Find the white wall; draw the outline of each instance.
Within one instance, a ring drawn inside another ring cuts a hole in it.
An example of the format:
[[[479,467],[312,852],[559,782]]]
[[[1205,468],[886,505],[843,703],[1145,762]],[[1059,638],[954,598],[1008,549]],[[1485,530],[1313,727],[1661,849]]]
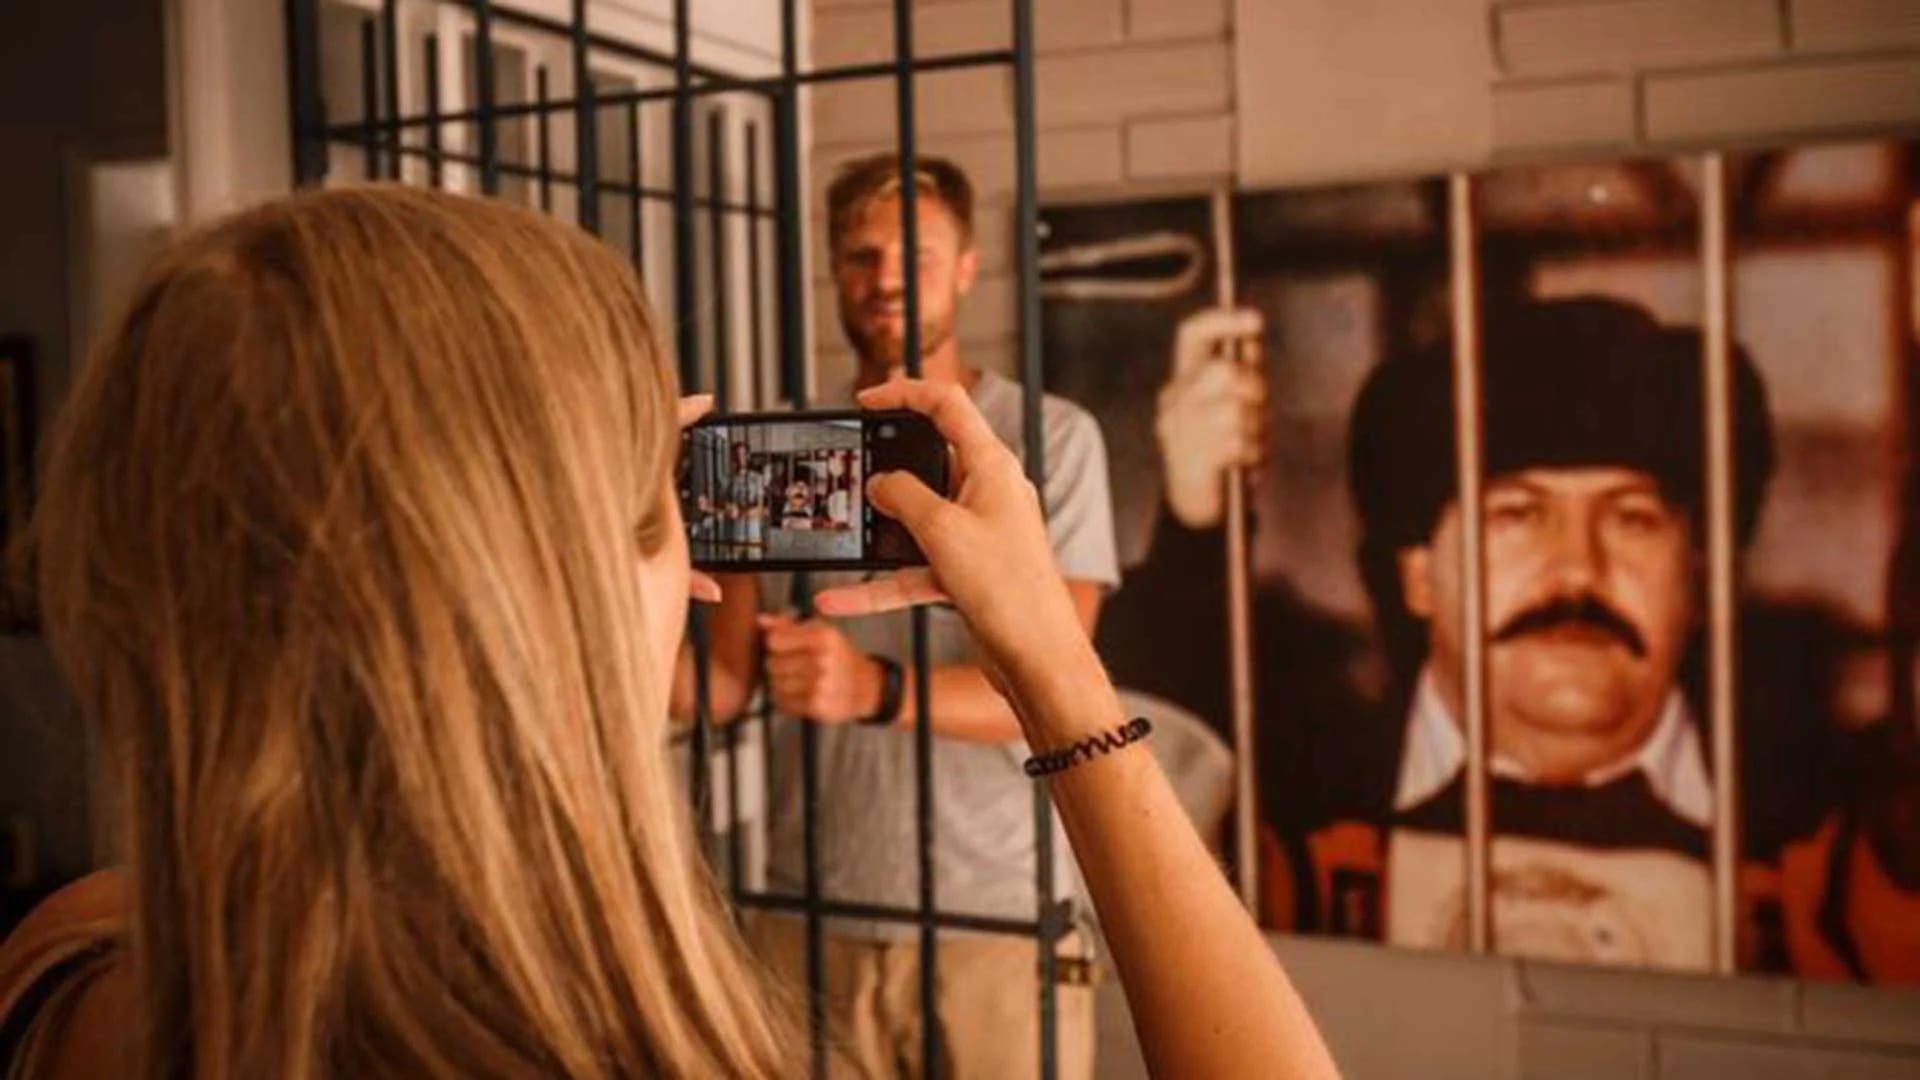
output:
[[[1238,127],[1240,179],[1248,186],[1342,181],[1580,155],[1619,155],[1907,129],[1920,122],[1920,5],[1911,0],[1277,0],[1237,0],[1238,96],[1261,120]]]
[[[1920,994],[1883,992],[1778,979],[1657,976],[1563,965],[1477,960],[1455,954],[1385,949],[1347,941],[1275,936],[1269,940],[1319,1024],[1345,1076],[1359,1080],[1416,1076],[1432,1080],[1529,1080],[1804,1080],[1815,1077],[1895,1080],[1920,1076]],[[1099,1075],[1105,1080],[1130,1080],[1147,1076],[1117,985],[1102,988]]]

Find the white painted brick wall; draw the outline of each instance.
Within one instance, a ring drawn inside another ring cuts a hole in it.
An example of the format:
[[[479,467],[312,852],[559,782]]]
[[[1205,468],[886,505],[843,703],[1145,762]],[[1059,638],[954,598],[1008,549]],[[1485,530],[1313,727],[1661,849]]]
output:
[[[1515,1038],[1512,965],[1443,952],[1382,949],[1374,945],[1326,938],[1274,936],[1271,941],[1307,1006],[1313,1012],[1339,1065],[1348,1078],[1420,1076],[1424,1080],[1485,1080],[1506,1071]]]
[[[1656,1040],[1657,1075],[1664,1080],[1720,1080],[1725,1077],[1752,1080],[1911,1080],[1920,1074],[1920,1059],[1885,1053],[1788,1041],[1743,1040],[1687,1034],[1663,1034]]]
[[[1804,987],[1800,1004],[1800,1030],[1810,1035],[1840,1039],[1854,1039],[1920,1048],[1920,989],[1897,992],[1880,991],[1848,985],[1809,984]]]
[[[1713,976],[1672,974],[1529,962],[1518,966],[1522,1006],[1533,1013],[1650,1024],[1667,1023],[1706,1028],[1766,1031],[1790,1031],[1795,1017],[1797,983],[1783,979],[1755,978],[1730,979]]]
[[[1653,1040],[1650,1033],[1638,1027],[1612,1027],[1546,1022],[1523,1023],[1519,1028],[1517,1073],[1524,1080],[1650,1080],[1654,1073]]]
[[[1592,0],[1588,2],[1512,5],[1500,8],[1495,20],[1496,57],[1505,72],[1515,75],[1561,75],[1628,70],[1640,67],[1743,60],[1770,55],[1782,46],[1778,0]]]
[[[1008,0],[923,0],[915,5],[914,42],[917,55],[935,56],[1009,48],[1011,43],[1011,7]],[[895,26],[890,3],[867,0],[836,4],[817,0],[813,37],[813,63],[820,67],[892,62]],[[1035,41],[1041,53],[1123,44],[1126,40],[1126,0],[1041,0],[1033,5]],[[1200,2],[1202,11],[1211,5]]]
[[[1142,46],[1041,57],[1036,69],[1036,105],[1042,127],[1151,116],[1227,110],[1231,97],[1232,64],[1229,44],[1223,41]]]
[[[1228,0],[1126,0],[1126,31],[1129,39],[1136,41],[1222,37],[1228,33],[1231,21]]]
[[[1125,152],[1127,178],[1138,181],[1187,180],[1231,181],[1233,172],[1233,120],[1230,115],[1221,114],[1201,117],[1135,121],[1127,125]]]
[[[1422,174],[1485,163],[1491,151],[1489,87],[1495,72],[1491,54],[1488,0],[1285,0],[1278,2],[1242,1],[1234,23],[1236,93],[1249,121],[1238,124],[1236,161],[1243,184],[1260,187],[1288,184],[1326,184]]]
[[[1789,39],[1795,51],[1879,50],[1898,45],[1920,44],[1920,3],[1915,0],[1794,0],[1790,7]]]
[[[1868,132],[1910,125],[1920,120],[1920,55],[1877,59],[1850,59],[1763,67],[1664,74],[1647,77],[1644,93],[1646,136],[1650,142],[1696,144]]]
[[[1583,150],[1630,146],[1637,134],[1636,97],[1634,81],[1617,76],[1556,82],[1526,82],[1497,85],[1492,90],[1493,145],[1496,152],[1516,147],[1531,153],[1549,149]]]

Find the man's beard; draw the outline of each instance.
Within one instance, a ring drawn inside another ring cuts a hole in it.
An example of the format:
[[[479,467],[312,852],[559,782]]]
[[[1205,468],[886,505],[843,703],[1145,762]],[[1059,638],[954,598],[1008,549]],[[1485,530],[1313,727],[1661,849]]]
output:
[[[884,332],[868,333],[856,316],[842,314],[843,330],[855,350],[866,364],[891,368],[904,366],[905,335]],[[922,315],[919,342],[922,357],[945,347],[953,336],[954,321],[950,313],[946,317]]]

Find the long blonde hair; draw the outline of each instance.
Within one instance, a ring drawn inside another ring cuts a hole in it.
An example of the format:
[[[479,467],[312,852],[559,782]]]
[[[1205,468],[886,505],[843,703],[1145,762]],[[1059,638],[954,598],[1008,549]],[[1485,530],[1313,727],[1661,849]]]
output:
[[[139,1047],[147,1076],[779,1074],[798,1068],[790,1024],[741,948],[697,851],[665,741],[667,674],[648,670],[644,608],[671,599],[642,595],[635,560],[666,540],[676,433],[675,382],[635,278],[611,252],[579,231],[504,205],[394,186],[291,196],[212,225],[177,242],[148,272],[122,322],[84,370],[52,438],[35,539],[43,620],[67,675],[113,752],[138,906],[132,953],[144,992]]]

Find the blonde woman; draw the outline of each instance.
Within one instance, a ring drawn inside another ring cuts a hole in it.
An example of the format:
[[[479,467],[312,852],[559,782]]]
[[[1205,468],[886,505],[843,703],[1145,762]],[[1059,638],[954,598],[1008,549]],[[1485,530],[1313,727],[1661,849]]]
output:
[[[507,206],[395,187],[292,196],[186,237],[151,268],[121,326],[85,369],[53,436],[36,535],[40,598],[51,643],[111,754],[126,869],[84,880],[42,905],[0,949],[0,1012],[17,1070],[45,1076],[767,1076],[805,1073],[804,1037],[744,953],[698,855],[662,734],[691,577],[672,482],[678,428],[698,407],[679,403],[652,317],[625,265],[586,234]],[[1103,915],[1151,1062],[1169,1076],[1331,1070],[1317,1033],[1144,751],[1122,750],[1060,773],[1053,789]],[[999,660],[1035,747],[1062,747],[1122,718],[1052,563],[1033,493],[962,394],[898,383],[872,391],[868,405],[926,410],[954,443],[967,480],[951,503],[900,476],[876,480],[872,497],[921,536],[942,586]],[[934,578],[919,574],[821,597],[824,608],[851,612],[935,598]]]

